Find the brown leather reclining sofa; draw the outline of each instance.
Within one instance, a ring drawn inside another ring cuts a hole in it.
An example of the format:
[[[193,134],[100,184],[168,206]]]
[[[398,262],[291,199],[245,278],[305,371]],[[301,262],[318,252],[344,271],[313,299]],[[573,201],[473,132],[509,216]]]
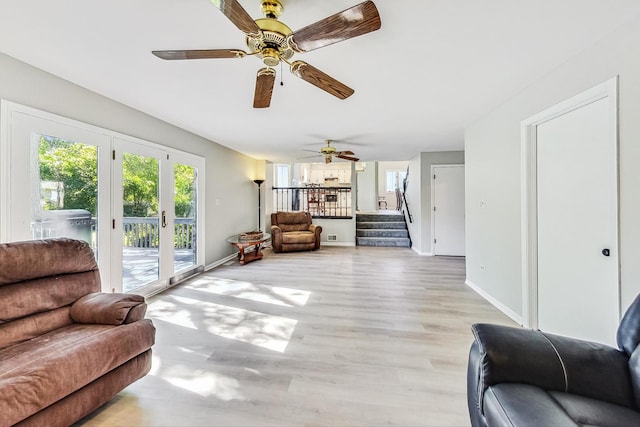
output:
[[[312,219],[309,212],[277,212],[271,214],[271,223],[272,245],[274,252],[287,252],[294,251],[315,250],[319,249],[320,245],[322,227],[317,225],[312,224]]]
[[[108,401],[125,387],[145,375],[151,368],[151,349],[155,339],[155,329],[150,319],[144,319],[146,305],[143,297],[136,295],[101,293],[100,276],[93,252],[86,242],[68,239],[51,239],[46,240],[0,244],[0,426],[67,426],[80,419]]]

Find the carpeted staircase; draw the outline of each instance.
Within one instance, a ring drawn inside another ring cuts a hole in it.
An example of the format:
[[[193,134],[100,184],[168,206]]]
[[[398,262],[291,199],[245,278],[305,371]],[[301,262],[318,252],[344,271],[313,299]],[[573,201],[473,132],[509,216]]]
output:
[[[356,246],[397,247],[411,247],[411,243],[404,216],[401,212],[391,211],[382,213],[356,213]]]

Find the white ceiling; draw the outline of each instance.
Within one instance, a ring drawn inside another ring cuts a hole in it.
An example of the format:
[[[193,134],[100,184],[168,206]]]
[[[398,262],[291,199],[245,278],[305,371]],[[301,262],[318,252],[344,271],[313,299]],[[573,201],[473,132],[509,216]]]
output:
[[[640,14],[640,0],[375,0],[383,25],[379,31],[294,57],[307,62],[355,89],[355,95],[342,101],[291,75],[286,66],[278,76],[270,109],[252,109],[256,71],[263,66],[257,58],[174,61],[162,61],[151,54],[150,50],[226,48],[246,49],[243,34],[207,0],[0,0],[0,51],[84,87],[250,156],[271,161],[290,161],[310,154],[302,150],[321,148],[327,138],[344,142],[335,144],[338,149],[351,149],[363,160],[406,160],[423,151],[462,150],[464,128],[514,95],[552,69]],[[294,30],[357,4],[360,0],[289,0],[280,19]],[[239,0],[251,17],[260,18],[259,0]]]

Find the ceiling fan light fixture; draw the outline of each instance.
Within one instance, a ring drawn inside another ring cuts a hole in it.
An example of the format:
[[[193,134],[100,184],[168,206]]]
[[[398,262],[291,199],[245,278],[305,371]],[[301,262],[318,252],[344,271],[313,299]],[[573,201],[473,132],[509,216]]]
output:
[[[274,67],[279,64],[280,60],[279,52],[273,48],[264,48],[261,53],[263,63],[269,67]]]

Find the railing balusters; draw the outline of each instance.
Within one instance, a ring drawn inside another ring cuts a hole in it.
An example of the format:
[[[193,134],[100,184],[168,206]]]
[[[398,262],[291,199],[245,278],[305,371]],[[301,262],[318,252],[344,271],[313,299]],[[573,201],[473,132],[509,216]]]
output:
[[[132,217],[125,217],[123,220],[123,243],[125,247],[152,248],[158,248],[160,240],[160,230],[158,218]],[[175,218],[174,223],[174,247],[177,249],[191,249],[194,247],[196,230],[194,218]]]
[[[352,218],[351,195],[351,188],[345,187],[335,187],[311,186],[309,187],[273,187],[274,205],[277,211],[309,211],[314,218]]]

